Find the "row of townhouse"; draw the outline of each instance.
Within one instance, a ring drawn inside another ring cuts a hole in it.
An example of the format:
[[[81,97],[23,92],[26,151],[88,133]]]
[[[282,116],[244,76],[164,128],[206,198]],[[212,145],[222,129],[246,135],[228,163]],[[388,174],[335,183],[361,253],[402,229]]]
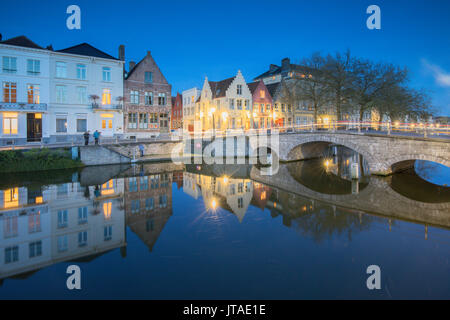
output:
[[[0,34],[0,82],[1,86],[0,107],[0,145],[32,143],[80,142],[85,132],[98,130],[103,137],[142,137],[155,136],[169,131],[171,110],[171,86],[165,78],[149,52],[139,63],[130,62],[128,72],[125,67],[125,47],[120,45],[118,59],[86,43],[55,51],[51,46],[44,48],[24,36],[3,40]]]
[[[253,82],[247,83],[239,70],[234,77],[219,81],[211,81],[206,77],[201,89],[193,88],[183,91],[182,96],[182,105],[183,129],[190,132],[196,130],[259,129],[282,128],[291,128],[295,126],[309,125],[314,122],[314,115],[312,104],[307,101],[294,102],[286,96],[284,89],[291,79],[298,78],[306,80],[312,76],[312,71],[305,67],[299,65],[291,64],[289,58],[284,58],[280,66],[271,64],[268,71],[256,77]],[[326,125],[336,118],[332,108],[323,108],[318,116],[317,121]],[[198,129],[194,128],[197,123]]]

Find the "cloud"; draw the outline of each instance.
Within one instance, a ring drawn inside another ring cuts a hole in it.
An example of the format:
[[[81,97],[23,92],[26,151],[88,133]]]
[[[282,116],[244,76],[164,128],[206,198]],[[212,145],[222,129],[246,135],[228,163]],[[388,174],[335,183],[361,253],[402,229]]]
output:
[[[437,65],[431,63],[425,59],[422,59],[422,64],[428,72],[430,72],[433,76],[437,84],[443,87],[450,87],[450,73],[447,72]]]

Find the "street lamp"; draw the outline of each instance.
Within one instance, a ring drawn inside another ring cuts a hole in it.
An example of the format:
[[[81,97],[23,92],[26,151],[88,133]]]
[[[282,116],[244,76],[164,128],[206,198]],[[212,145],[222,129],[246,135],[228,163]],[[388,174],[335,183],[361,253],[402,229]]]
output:
[[[215,136],[215,113],[216,109],[213,107],[212,107],[209,112],[210,116],[212,115],[213,127],[213,136]]]

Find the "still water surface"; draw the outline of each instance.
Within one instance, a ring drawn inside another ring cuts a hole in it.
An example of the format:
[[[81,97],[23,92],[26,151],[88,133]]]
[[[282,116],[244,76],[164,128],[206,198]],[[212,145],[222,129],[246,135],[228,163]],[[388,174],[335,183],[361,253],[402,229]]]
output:
[[[450,298],[450,190],[444,184],[449,182],[448,171],[421,166],[421,177],[412,171],[381,179],[364,175],[357,183],[349,178],[348,155],[344,151],[335,159],[321,159],[282,165],[277,176],[261,181],[250,165],[216,166],[190,165],[183,167],[170,163],[156,163],[133,166],[110,166],[53,172],[3,176],[0,181],[0,299],[33,298],[128,298],[163,299],[291,299],[314,298]],[[66,268],[72,264],[80,265],[82,275],[82,290],[66,289]],[[366,286],[366,268],[373,263],[381,267],[381,290],[368,290]]]

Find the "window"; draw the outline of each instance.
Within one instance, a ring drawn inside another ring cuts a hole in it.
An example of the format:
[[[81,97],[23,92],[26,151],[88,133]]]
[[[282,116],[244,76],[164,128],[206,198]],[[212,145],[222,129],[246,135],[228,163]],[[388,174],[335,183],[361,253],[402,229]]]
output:
[[[153,79],[152,74],[152,72],[145,72],[145,83],[152,83]]]
[[[156,113],[151,113],[150,116],[150,123],[155,124],[159,123],[158,122],[158,114]]]
[[[59,236],[57,240],[58,252],[62,252],[67,251],[68,247],[68,239],[67,235],[61,235],[63,236]]]
[[[238,84],[237,87],[237,95],[241,95],[242,93],[242,85]]]
[[[148,114],[144,113],[140,113],[142,114],[139,114],[139,128],[142,129],[147,129],[148,127]]]
[[[63,228],[67,227],[68,217],[68,211],[66,210],[59,210],[57,214],[58,215],[57,220],[58,229],[59,228]]]
[[[4,73],[16,73],[17,71],[17,58],[13,57],[11,57],[3,56],[2,62],[3,60],[2,67],[3,65],[2,69]]]
[[[281,104],[281,111],[284,112],[285,112],[285,104]]]
[[[146,231],[149,232],[154,230],[154,219],[148,219],[146,222]]]
[[[38,211],[39,212],[29,214],[28,219],[28,231],[29,233],[33,233],[40,232],[41,230],[40,212]]]
[[[234,99],[230,99],[230,109],[234,109]]]
[[[105,105],[110,105],[111,103],[111,89],[103,89],[102,98],[102,104]]]
[[[40,86],[38,85],[28,84],[27,87],[27,93],[28,103],[31,104],[39,104],[40,102]]]
[[[130,103],[135,104],[139,104],[139,91],[131,90],[130,93]]]
[[[30,75],[39,75],[40,73],[40,60],[27,59],[27,73]]]
[[[64,62],[56,62],[56,77],[61,78],[66,78],[67,76],[67,70],[66,63]]]
[[[107,67],[103,67],[102,70],[102,77],[103,81],[110,82],[111,80],[111,68]]]
[[[153,105],[153,93],[151,92],[145,92],[145,104],[148,105]]]
[[[140,200],[132,200],[131,203],[131,212],[134,213],[138,213],[140,210]]]
[[[78,224],[83,224],[87,223],[88,218],[87,214],[88,212],[88,208],[86,207],[82,207],[78,208]]]
[[[77,132],[82,133],[86,132],[87,130],[87,120],[85,119],[77,119]]]
[[[112,239],[112,227],[111,225],[109,226],[105,226],[104,229],[104,241],[107,241]]]
[[[67,118],[57,118],[56,121],[56,132],[62,133],[66,133],[67,131]]]
[[[13,82],[4,82],[3,85],[3,102],[14,103],[18,102],[17,101],[17,83]]]
[[[3,134],[8,135],[18,134],[18,114],[16,113],[6,112],[4,113],[3,114]]]
[[[237,99],[236,101],[237,107],[238,110],[242,110],[242,100],[241,99]]]
[[[29,257],[31,258],[39,256],[43,255],[42,254],[42,241],[37,241],[35,242],[31,242],[29,245]]]
[[[238,198],[238,208],[243,208],[243,198]]]
[[[166,105],[166,94],[164,93],[159,93],[158,96],[158,105]]]
[[[14,246],[13,247],[9,247],[5,248],[5,264],[18,261],[19,246]]]
[[[57,85],[56,88],[56,93],[57,103],[66,103],[67,91],[66,86],[61,85]]]
[[[77,102],[80,104],[87,104],[87,91],[86,87],[77,87]]]
[[[4,238],[12,238],[17,236],[18,234],[18,216],[16,215],[12,216],[7,216],[3,218],[4,230]]]
[[[113,128],[112,119],[115,116],[112,114],[101,114],[102,122],[102,129],[111,129]]]
[[[129,113],[128,116],[128,128],[132,129],[136,129],[137,127],[137,113]]]
[[[247,98],[245,101],[245,109],[248,110],[249,110],[249,101]]]
[[[147,198],[145,201],[145,208],[148,212],[148,210],[152,210],[154,207],[154,199],[152,198]]]
[[[77,79],[82,80],[86,80],[86,66],[82,64],[77,64]]]
[[[83,231],[78,233],[78,246],[81,247],[86,246],[87,244],[87,231]]]
[[[166,208],[167,206],[167,195],[160,195],[159,198],[159,207],[162,208]]]
[[[265,91],[264,90],[260,90],[260,98],[265,98]]]

